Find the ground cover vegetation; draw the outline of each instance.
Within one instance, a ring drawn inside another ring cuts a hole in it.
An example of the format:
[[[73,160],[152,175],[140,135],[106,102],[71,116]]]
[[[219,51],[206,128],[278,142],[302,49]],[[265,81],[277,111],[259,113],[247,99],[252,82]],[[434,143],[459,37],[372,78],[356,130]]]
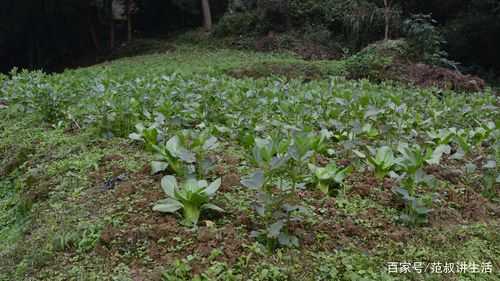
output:
[[[291,53],[267,53],[184,44],[182,40],[164,54],[139,56],[56,74],[15,70],[0,79],[0,280],[496,280],[500,264],[499,221],[499,162],[500,157],[499,100],[490,88],[474,92],[432,87],[422,88],[394,81],[353,79],[353,57],[335,61],[307,61]],[[389,274],[386,263],[391,262],[468,262],[491,263],[493,273],[421,273]],[[253,77],[234,73],[265,64],[304,69],[291,76],[273,71]]]

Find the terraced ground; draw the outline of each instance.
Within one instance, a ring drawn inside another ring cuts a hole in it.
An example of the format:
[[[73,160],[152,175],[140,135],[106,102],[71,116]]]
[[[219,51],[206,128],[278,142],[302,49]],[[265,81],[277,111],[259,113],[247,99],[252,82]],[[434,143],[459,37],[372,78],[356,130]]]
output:
[[[480,93],[460,93],[414,88],[388,82],[375,84],[365,80],[351,81],[344,79],[345,61],[306,62],[287,54],[266,54],[179,44],[167,53],[133,57],[53,75],[20,71],[0,79],[0,280],[385,280],[500,280],[499,135],[499,98],[488,89]],[[409,272],[393,272],[395,264],[400,271],[410,264]]]

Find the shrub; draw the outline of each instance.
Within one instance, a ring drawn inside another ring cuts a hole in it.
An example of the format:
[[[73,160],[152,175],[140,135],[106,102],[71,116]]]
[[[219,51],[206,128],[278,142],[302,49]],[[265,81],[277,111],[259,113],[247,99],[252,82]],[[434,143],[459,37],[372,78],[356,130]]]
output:
[[[390,57],[384,56],[379,54],[373,50],[364,50],[352,56],[346,60],[345,65],[346,72],[349,79],[368,79],[374,81],[379,81],[383,80],[384,76],[385,68],[390,64],[392,60]]]
[[[444,38],[435,26],[436,22],[430,15],[417,14],[404,21],[404,31],[406,35],[408,44],[408,52],[415,60],[419,60],[434,65],[450,65],[450,62],[446,58],[448,53],[442,49],[446,42]]]
[[[223,16],[216,26],[214,31],[214,35],[222,37],[232,35],[242,35],[254,32],[256,28],[258,20],[257,14],[254,12],[240,12],[236,13],[229,13]]]
[[[331,32],[326,26],[322,25],[307,25],[304,29],[304,37],[305,41],[311,42],[319,44],[326,46],[328,46],[332,45],[332,34]]]
[[[285,0],[257,0],[257,11],[259,20],[258,23],[258,29],[263,32],[276,31],[283,32],[289,29],[291,24],[289,13],[289,1]]]

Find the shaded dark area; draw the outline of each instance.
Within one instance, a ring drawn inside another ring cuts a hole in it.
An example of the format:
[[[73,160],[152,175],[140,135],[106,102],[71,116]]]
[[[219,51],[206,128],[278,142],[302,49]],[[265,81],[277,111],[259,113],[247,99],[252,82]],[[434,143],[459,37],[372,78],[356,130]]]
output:
[[[111,0],[3,0],[0,12],[0,72],[8,72],[14,67],[32,69],[42,69],[49,72],[62,70],[68,68],[93,64],[110,52],[110,6]],[[200,26],[202,21],[199,1],[192,1],[190,5],[180,5],[176,0],[168,1],[146,0],[137,2],[137,12],[132,15],[133,36],[148,37],[166,37],[173,32]],[[115,47],[127,40],[127,22],[114,20]],[[215,18],[221,16],[225,10],[225,1],[215,1],[211,11]]]
[[[448,43],[447,50],[451,58],[462,63],[464,69],[468,72],[480,72],[484,75],[486,71],[500,73],[500,48],[500,1],[496,0],[477,0],[473,1],[461,0],[433,0],[431,1],[406,1],[404,7],[405,12],[410,13],[422,13],[431,14],[437,20]]]
[[[202,26],[203,18],[200,0],[115,0],[135,3],[136,9],[130,16],[130,22],[112,19],[111,12],[112,0],[3,0],[0,12],[0,72],[7,72],[14,67],[50,71],[58,71],[68,68],[93,64],[106,57],[113,49],[128,40],[128,36],[144,38],[166,38],[184,31]],[[225,27],[214,30],[225,32],[232,29],[243,36],[258,33],[265,35],[271,32],[286,32],[292,30],[307,37],[307,41],[324,41],[323,47],[332,49],[344,46],[358,51],[370,43],[382,39],[384,26],[382,15],[384,0],[210,0],[212,18],[216,21],[226,15]],[[413,14],[431,14],[447,42],[445,47],[450,59],[460,62],[463,72],[494,76],[500,71],[500,0],[479,0],[475,1],[457,0],[404,1],[392,0],[392,8],[398,12],[392,15],[390,37],[396,38],[402,35],[401,22]],[[128,24],[131,24],[133,32],[128,35]]]

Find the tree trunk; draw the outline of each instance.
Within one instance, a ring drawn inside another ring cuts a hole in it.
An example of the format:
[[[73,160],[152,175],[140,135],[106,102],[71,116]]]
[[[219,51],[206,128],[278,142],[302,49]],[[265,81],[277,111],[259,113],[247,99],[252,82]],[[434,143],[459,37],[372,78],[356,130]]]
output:
[[[131,0],[127,0],[127,4],[126,8],[127,14],[127,29],[128,33],[127,40],[130,42],[132,39],[133,32],[132,27],[132,5]]]
[[[384,0],[384,10],[385,26],[385,30],[384,39],[385,41],[389,40],[389,36],[390,20],[390,5],[389,0]]]
[[[113,49],[115,45],[115,24],[113,19],[111,19],[110,24],[110,49]]]
[[[114,23],[113,6],[113,0],[109,0],[105,3],[107,4],[106,10],[107,18],[109,26],[109,48],[112,49],[114,48],[115,42],[115,27]]]
[[[128,15],[127,24],[128,22],[128,36],[127,38],[129,42],[134,38],[132,38],[133,36],[132,23],[132,19],[131,15]]]
[[[207,32],[208,31],[212,29],[212,20],[210,8],[209,0],[201,0],[202,5],[203,19],[204,28]]]
[[[97,33],[95,27],[95,20],[94,22],[95,17],[94,16],[97,11],[90,7],[91,6],[87,7],[88,15],[87,19],[88,21],[89,31],[91,36],[92,42],[94,46],[97,51],[100,51],[100,45]]]

